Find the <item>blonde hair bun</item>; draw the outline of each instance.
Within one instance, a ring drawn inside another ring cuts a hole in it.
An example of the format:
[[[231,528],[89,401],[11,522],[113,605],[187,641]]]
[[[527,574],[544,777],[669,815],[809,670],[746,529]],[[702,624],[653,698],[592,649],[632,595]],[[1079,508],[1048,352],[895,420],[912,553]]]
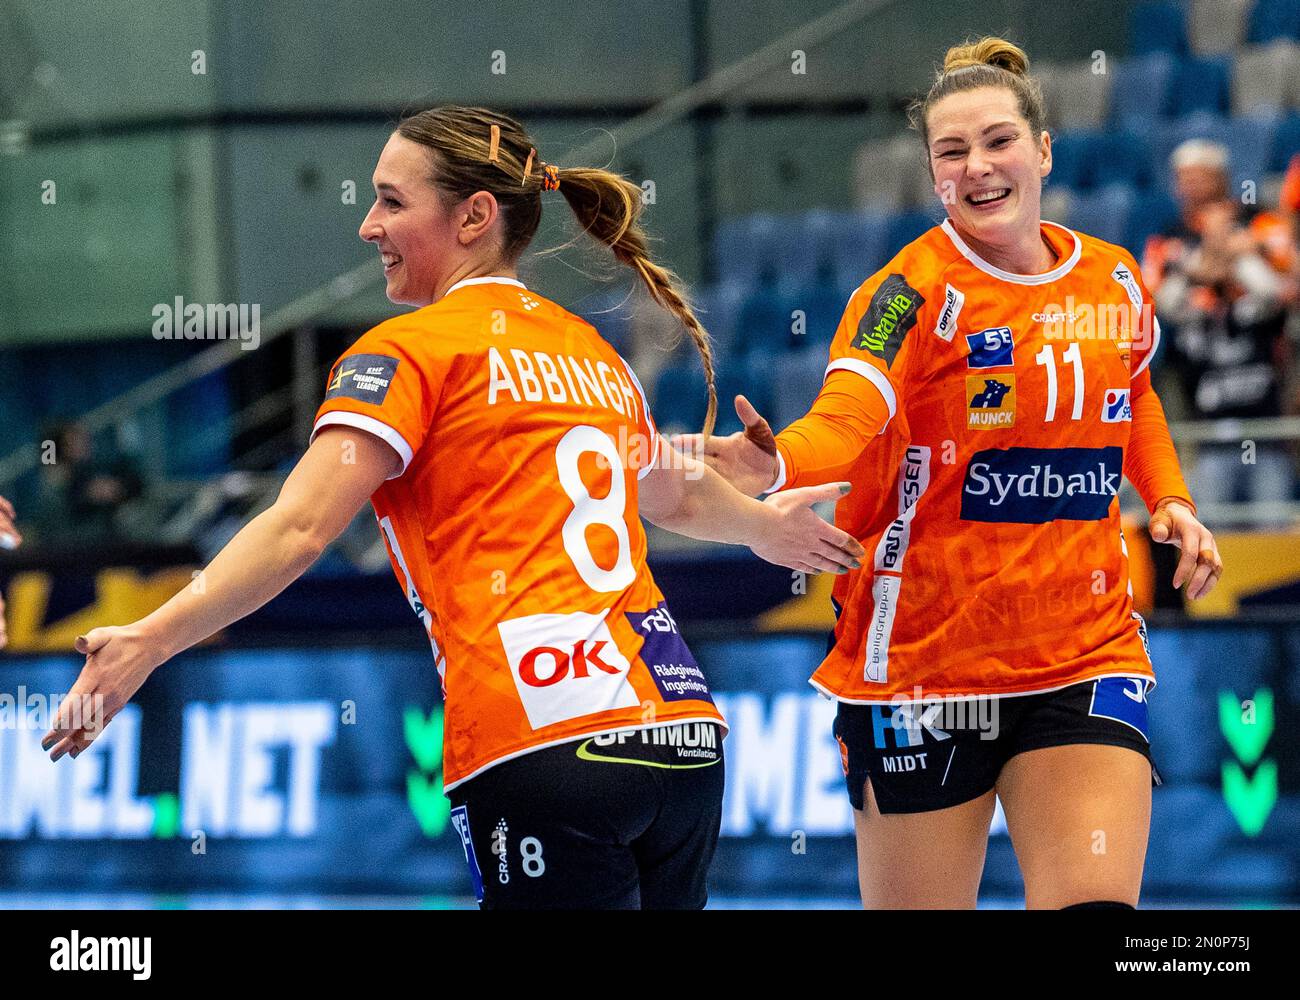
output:
[[[969,41],[949,49],[945,56],[942,73],[948,73],[971,66],[988,65],[998,67],[1020,77],[1027,76],[1029,60],[1024,50],[1008,40],[996,37],[985,37],[973,42]]]

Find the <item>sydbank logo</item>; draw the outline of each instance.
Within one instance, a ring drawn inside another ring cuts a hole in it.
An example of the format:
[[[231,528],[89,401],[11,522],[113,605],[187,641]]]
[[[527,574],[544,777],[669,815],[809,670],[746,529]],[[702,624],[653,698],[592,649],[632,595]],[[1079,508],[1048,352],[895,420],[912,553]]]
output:
[[[1022,447],[976,451],[967,467],[962,493],[961,516],[963,520],[1000,523],[1042,524],[1057,520],[1105,520],[1119,489],[1122,467],[1122,448],[1115,446],[1100,448],[1074,448],[1046,449]]]

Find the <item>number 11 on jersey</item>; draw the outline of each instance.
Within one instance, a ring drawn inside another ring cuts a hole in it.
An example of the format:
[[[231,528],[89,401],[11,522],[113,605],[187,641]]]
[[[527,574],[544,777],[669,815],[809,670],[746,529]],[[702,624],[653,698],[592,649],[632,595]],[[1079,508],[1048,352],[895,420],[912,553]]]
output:
[[[1047,376],[1047,396],[1045,422],[1051,422],[1055,419],[1057,402],[1057,373],[1053,345],[1048,344],[1043,347],[1035,357],[1036,364],[1046,368]],[[1063,354],[1063,362],[1071,365],[1074,370],[1074,393],[1071,420],[1080,420],[1083,412],[1084,381],[1081,352],[1077,340]]]

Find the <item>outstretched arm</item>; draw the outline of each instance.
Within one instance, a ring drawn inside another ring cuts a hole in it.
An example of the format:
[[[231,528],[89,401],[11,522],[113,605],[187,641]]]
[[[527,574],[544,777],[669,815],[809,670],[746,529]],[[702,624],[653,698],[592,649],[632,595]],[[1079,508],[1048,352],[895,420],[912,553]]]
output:
[[[180,652],[263,606],[302,574],[343,530],[386,478],[399,470],[402,461],[392,448],[375,436],[342,425],[323,428],[287,479],[275,503],[244,526],[192,583],[151,614],[129,625],[94,628],[76,640],[76,650],[87,656],[82,672],[57,713],[53,727],[41,743],[55,761],[68,752],[78,755],[136,692],[153,670]]]
[[[850,370],[832,370],[808,413],[775,436],[768,423],[743,396],[736,397],[735,408],[745,430],[725,437],[712,436],[706,446],[700,434],[677,435],[672,442],[694,456],[704,447],[702,459],[738,489],[751,496],[769,490],[826,483],[844,478],[863,450],[880,433],[891,417],[888,403],[876,385]]]

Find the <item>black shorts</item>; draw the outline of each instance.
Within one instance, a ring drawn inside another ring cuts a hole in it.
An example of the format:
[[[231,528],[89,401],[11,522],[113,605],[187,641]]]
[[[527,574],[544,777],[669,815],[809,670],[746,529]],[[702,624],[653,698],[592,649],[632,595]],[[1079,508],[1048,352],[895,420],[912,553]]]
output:
[[[706,878],[719,835],[724,781],[722,738],[717,724],[682,723],[661,727],[623,731],[538,750],[494,766],[451,790],[452,822],[460,834],[479,904],[483,909],[701,909],[707,901]]]
[[[869,778],[880,813],[914,813],[943,809],[976,799],[994,787],[1004,764],[1018,753],[1054,746],[1082,744],[1101,744],[1132,748],[1150,761],[1154,786],[1162,782],[1150,753],[1147,695],[1153,683],[1141,677],[1110,677],[1082,682],[1054,691],[1035,694],[888,705],[839,704],[834,726],[850,798],[855,809],[864,809],[864,784]]]

